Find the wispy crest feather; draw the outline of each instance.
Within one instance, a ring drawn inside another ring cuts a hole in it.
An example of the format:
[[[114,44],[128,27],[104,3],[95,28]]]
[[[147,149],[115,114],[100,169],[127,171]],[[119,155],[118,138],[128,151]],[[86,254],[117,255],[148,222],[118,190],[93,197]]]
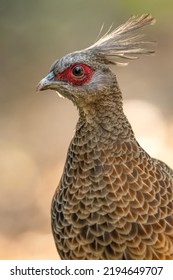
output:
[[[121,65],[126,65],[129,63],[115,61],[117,58],[132,59],[137,59],[139,54],[151,54],[156,52],[147,48],[149,44],[154,43],[152,42],[140,40],[145,36],[142,34],[137,34],[138,29],[142,28],[147,25],[155,24],[155,19],[149,14],[145,14],[139,17],[137,16],[133,16],[128,19],[128,21],[121,25],[110,33],[110,30],[95,43],[87,49],[94,51],[98,56],[103,58],[106,63]]]

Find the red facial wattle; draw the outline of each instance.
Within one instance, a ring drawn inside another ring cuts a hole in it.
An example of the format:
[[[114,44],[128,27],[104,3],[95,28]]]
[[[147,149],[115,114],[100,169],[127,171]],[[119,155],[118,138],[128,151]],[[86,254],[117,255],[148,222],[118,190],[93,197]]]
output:
[[[82,64],[78,63],[80,64],[74,64],[65,69],[63,72],[59,73],[56,74],[56,80],[61,80],[65,82],[67,82],[72,85],[79,86],[81,86],[86,83],[89,83],[93,75],[94,70],[90,67],[85,64]]]

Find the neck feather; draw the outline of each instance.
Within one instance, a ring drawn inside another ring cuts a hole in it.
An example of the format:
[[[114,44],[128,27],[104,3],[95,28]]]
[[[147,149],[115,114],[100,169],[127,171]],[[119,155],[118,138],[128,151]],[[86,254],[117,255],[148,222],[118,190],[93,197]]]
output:
[[[112,88],[109,94],[106,92],[100,95],[99,99],[96,98],[93,102],[83,104],[82,108],[79,108],[79,119],[78,123],[77,128],[79,128],[84,125],[92,126],[96,127],[97,126],[101,127],[106,132],[111,133],[120,137],[127,138],[134,138],[134,134],[130,124],[127,119],[123,111],[122,94],[118,86]]]

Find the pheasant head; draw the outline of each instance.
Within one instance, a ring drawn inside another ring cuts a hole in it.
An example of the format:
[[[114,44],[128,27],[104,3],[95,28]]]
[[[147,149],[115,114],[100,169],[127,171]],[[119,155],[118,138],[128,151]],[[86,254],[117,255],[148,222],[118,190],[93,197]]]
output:
[[[95,43],[88,48],[68,54],[54,62],[47,76],[40,81],[37,88],[40,91],[49,89],[57,91],[61,95],[73,101],[73,102],[81,112],[89,105],[101,103],[103,99],[105,105],[106,105],[113,100],[117,102],[117,98],[121,99],[121,94],[117,83],[116,76],[112,71],[110,67],[111,64],[120,65],[128,65],[127,60],[137,59],[139,54],[150,54],[155,51],[148,49],[148,44],[152,43],[141,40],[144,36],[137,33],[138,29],[155,22],[154,18],[151,15],[147,14],[139,17],[132,16],[128,21],[111,32],[109,31]]]

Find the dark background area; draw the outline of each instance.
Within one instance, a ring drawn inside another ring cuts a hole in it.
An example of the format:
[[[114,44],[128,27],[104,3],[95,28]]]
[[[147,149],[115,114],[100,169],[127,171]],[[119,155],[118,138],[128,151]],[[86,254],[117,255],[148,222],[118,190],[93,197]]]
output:
[[[115,27],[127,20],[132,14],[139,15],[150,12],[157,20],[155,25],[144,29],[148,39],[157,41],[156,55],[143,57],[137,61],[130,63],[128,67],[114,67],[125,101],[124,109],[129,118],[140,143],[152,156],[160,158],[173,167],[173,11],[173,0],[147,0],[143,1],[133,0],[129,1],[121,0],[70,1],[50,0],[14,0],[0,0],[0,140],[0,259],[54,259],[58,258],[51,233],[50,222],[50,211],[51,199],[61,176],[68,146],[73,135],[78,113],[70,101],[58,97],[56,93],[49,91],[41,93],[35,93],[36,85],[48,72],[51,65],[55,59],[73,51],[88,47],[95,41],[104,22],[105,32],[112,23]]]

